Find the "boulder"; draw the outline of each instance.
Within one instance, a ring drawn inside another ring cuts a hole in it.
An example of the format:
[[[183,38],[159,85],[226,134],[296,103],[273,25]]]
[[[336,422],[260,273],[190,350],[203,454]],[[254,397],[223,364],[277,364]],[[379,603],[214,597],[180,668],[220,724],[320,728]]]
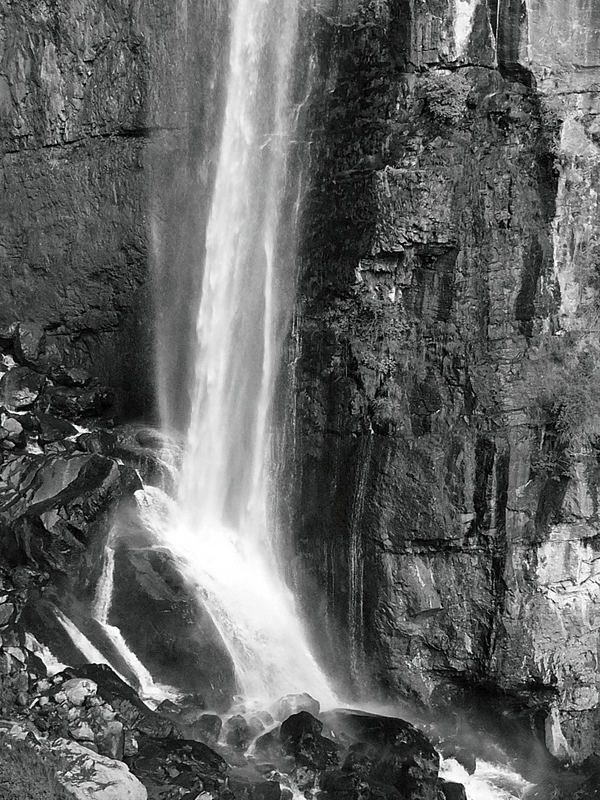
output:
[[[73,678],[62,683],[62,690],[66,695],[68,701],[71,705],[78,706],[82,706],[86,700],[91,697],[95,697],[97,692],[97,684],[92,680],[85,678]]]
[[[1,438],[6,441],[12,443],[18,447],[23,447],[26,443],[26,435],[23,425],[20,420],[3,414],[1,426],[3,433],[7,434]]]
[[[111,455],[114,453],[116,441],[114,434],[103,430],[100,429],[85,433],[78,436],[76,442],[79,449],[85,452],[94,453],[98,453],[104,455]]]
[[[14,338],[14,350],[17,360],[23,365],[35,368],[39,368],[41,364],[42,358],[45,334],[43,326],[33,323],[19,323]]]
[[[97,695],[110,704],[129,728],[150,736],[161,737],[180,737],[181,733],[178,727],[173,721],[166,719],[146,706],[133,689],[114,673],[112,669],[106,665],[100,664],[86,664],[66,670],[64,674],[71,676],[89,678],[97,685]]]
[[[217,795],[224,786],[228,767],[224,759],[203,743],[186,740],[180,740],[140,735],[138,742],[138,752],[127,759],[132,771],[146,785],[153,788],[153,796],[171,797],[182,797],[187,792],[197,792],[188,796],[193,797],[203,791]]]
[[[336,736],[337,741],[351,742],[340,771],[329,774],[325,783],[330,787],[328,791],[339,796],[339,782],[343,775],[346,783],[355,787],[365,784],[378,791],[377,787],[385,787],[384,796],[393,798],[399,791],[403,796],[425,800],[437,800],[439,793],[439,756],[426,736],[409,723],[403,720],[355,711],[337,710],[322,715],[325,724]]]
[[[205,739],[216,742],[218,740],[222,726],[222,720],[217,714],[208,714],[204,713],[194,722],[188,723],[192,731],[195,738],[199,738],[201,741]]]
[[[60,441],[69,437],[77,435],[78,431],[72,424],[67,421],[49,414],[41,413],[38,416],[40,430],[39,439],[42,444],[50,443]]]
[[[280,731],[280,736],[281,740],[284,744],[288,743],[295,744],[308,734],[315,737],[320,735],[323,729],[323,723],[306,711],[302,711],[289,717],[281,724]]]
[[[111,758],[122,760],[124,756],[124,726],[119,720],[112,720],[103,725],[100,730],[95,736],[95,741],[100,753]]]
[[[52,370],[50,374],[53,381],[58,384],[71,387],[81,387],[85,386],[91,382],[91,375],[86,369],[78,367],[67,367],[63,365],[57,365]]]
[[[86,722],[79,722],[69,727],[69,732],[72,737],[73,738],[78,741],[90,742],[94,742],[95,738],[95,734],[90,725]]]
[[[98,386],[86,388],[54,386],[46,389],[43,399],[48,406],[48,410],[59,415],[65,416],[70,419],[78,419],[88,417],[99,416],[111,406],[113,399],[112,392],[107,388]]]
[[[57,739],[52,746],[51,751],[66,761],[69,766],[68,770],[58,776],[60,781],[77,800],[147,800],[147,792],[145,788],[124,763],[108,758],[72,741]]]
[[[281,721],[301,711],[305,711],[316,717],[320,711],[320,703],[307,693],[300,694],[288,694],[278,700],[270,709],[275,719]]]
[[[443,781],[441,784],[441,789],[444,799],[445,800],[468,800],[465,787],[461,784],[454,782],[447,782]]]
[[[274,729],[264,734],[257,739],[254,746],[254,751],[257,758],[277,765],[285,771],[287,765],[285,762],[293,763],[289,756],[287,756],[280,739],[278,730]]]
[[[245,751],[251,742],[252,736],[249,724],[242,715],[236,715],[227,719],[223,727],[223,736],[227,744],[237,750]]]
[[[9,411],[16,411],[30,407],[36,402],[45,383],[45,377],[25,366],[20,366],[13,369],[4,374],[0,380],[0,401]]]
[[[11,619],[13,615],[15,608],[13,604],[9,602],[4,602],[0,604],[0,627],[7,625]]]
[[[471,751],[464,747],[456,746],[442,746],[441,751],[445,759],[453,759],[459,763],[466,771],[469,775],[473,775],[475,772],[477,764],[477,760],[475,754]]]
[[[254,784],[252,791],[253,800],[281,800],[282,796],[282,788],[278,781],[265,781],[265,782]]]
[[[293,756],[297,765],[317,770],[323,770],[337,766],[339,762],[338,747],[334,742],[322,736],[323,723],[304,710],[297,714],[293,715],[282,723],[279,735],[285,754]]]

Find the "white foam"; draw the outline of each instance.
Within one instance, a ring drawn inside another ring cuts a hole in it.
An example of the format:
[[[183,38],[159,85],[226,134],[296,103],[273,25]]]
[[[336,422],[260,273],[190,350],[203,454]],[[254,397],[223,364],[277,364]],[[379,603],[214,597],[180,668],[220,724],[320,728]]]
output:
[[[440,777],[445,780],[464,784],[468,800],[522,800],[533,786],[520,775],[506,766],[478,760],[475,772],[472,776],[454,759],[442,759],[440,766]]]

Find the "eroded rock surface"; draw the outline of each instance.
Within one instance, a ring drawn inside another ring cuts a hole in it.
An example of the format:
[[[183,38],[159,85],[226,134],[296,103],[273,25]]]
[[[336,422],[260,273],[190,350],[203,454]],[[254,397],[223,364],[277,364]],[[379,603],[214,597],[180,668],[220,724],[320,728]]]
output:
[[[598,140],[598,13],[589,3],[548,0],[524,3],[388,2],[355,4],[341,24],[318,22],[330,54],[320,69],[325,98],[315,111],[315,181],[307,205],[295,357],[296,371],[295,478],[297,482],[295,584],[304,587],[307,616],[316,621],[334,672],[342,649],[351,668],[350,691],[403,693],[426,703],[442,702],[451,686],[490,685],[519,697],[552,754],[563,759],[582,759],[594,750],[598,708],[597,433],[600,344],[597,330]]]

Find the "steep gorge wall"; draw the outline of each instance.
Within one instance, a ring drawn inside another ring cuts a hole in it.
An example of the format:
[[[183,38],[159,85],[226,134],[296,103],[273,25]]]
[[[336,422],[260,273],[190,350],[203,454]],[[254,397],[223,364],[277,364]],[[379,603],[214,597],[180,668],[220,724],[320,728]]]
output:
[[[599,408],[597,132],[600,17],[592,3],[557,0],[517,3],[382,0],[363,3],[340,24],[323,25],[332,55],[322,72],[324,98],[314,144],[316,180],[308,204],[298,325],[296,450],[298,557],[293,569],[313,619],[319,619],[324,651],[354,693],[406,694],[427,703],[442,701],[465,686],[504,690],[514,702],[530,707],[552,753],[581,759],[591,751],[598,717],[598,463],[596,441]],[[350,676],[339,664],[351,663]]]
[[[49,2],[45,0],[3,1],[0,7],[0,149],[2,177],[0,252],[0,279],[4,287],[0,324],[7,326],[16,321],[43,326],[47,349],[57,349],[63,363],[81,365],[117,390],[123,411],[131,416],[151,406],[153,312],[149,280],[153,221],[158,229],[172,211],[174,195],[186,193],[178,171],[192,149],[190,129],[200,130],[208,153],[213,136],[209,118],[218,104],[214,96],[218,55],[214,44],[226,35],[226,3],[215,0],[192,3],[182,0],[164,7],[142,0]]]

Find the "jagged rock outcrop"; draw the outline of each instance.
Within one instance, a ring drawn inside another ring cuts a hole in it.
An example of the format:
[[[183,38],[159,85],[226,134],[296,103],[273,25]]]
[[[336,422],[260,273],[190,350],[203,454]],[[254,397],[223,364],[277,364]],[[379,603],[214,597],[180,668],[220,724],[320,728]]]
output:
[[[307,204],[296,350],[296,478],[298,482],[295,581],[304,590],[307,615],[325,625],[334,672],[342,647],[351,665],[351,690],[401,692],[430,705],[478,684],[510,693],[531,710],[531,723],[556,757],[582,759],[594,750],[598,709],[597,434],[600,345],[597,330],[597,143],[599,13],[585,2],[504,3],[383,0],[360,4],[343,20],[317,23],[331,55],[322,64],[323,99],[314,113],[316,178]]]

